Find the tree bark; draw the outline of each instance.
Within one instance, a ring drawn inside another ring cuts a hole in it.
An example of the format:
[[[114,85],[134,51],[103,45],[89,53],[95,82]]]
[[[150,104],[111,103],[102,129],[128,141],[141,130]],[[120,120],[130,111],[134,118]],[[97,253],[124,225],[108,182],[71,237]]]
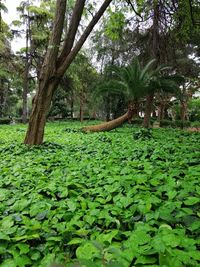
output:
[[[157,119],[160,124],[161,119],[162,121],[164,117],[164,115],[165,103],[161,100],[159,101],[161,101],[158,108],[158,115]]]
[[[109,131],[114,129],[121,125],[125,122],[131,119],[133,116],[135,112],[134,107],[131,105],[130,105],[128,110],[125,114],[121,116],[116,119],[110,121],[97,125],[87,126],[82,128],[83,131],[86,132],[94,132]]]
[[[182,122],[184,122],[186,118],[187,110],[187,101],[181,101],[180,114],[180,118]]]
[[[153,92],[152,94],[148,95],[146,99],[145,115],[144,116],[143,127],[148,128],[150,127],[150,122],[152,107],[154,96]]]
[[[49,83],[48,83],[42,88],[40,87],[34,99],[33,104],[32,112],[29,120],[29,124],[24,143],[30,145],[38,145],[42,144],[44,135],[44,130],[46,121],[46,117],[51,104],[51,101],[53,93],[55,89],[58,85],[59,81],[58,79],[54,79],[54,80]]]
[[[99,9],[98,11],[93,17],[91,21],[88,25],[78,41],[77,42],[75,46],[71,49],[70,53],[66,56],[64,61],[59,65],[57,72],[60,76],[63,76],[65,72],[68,68],[83,45],[91,32],[109,5],[112,1],[113,0],[105,0],[102,5]]]

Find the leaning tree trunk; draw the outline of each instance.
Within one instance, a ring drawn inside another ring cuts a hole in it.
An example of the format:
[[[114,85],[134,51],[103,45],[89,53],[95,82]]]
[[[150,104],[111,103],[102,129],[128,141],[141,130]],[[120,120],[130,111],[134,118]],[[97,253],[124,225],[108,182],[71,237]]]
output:
[[[145,114],[144,116],[143,127],[148,128],[150,127],[150,122],[152,107],[154,96],[153,92],[152,94],[148,95],[146,101]]]
[[[85,132],[94,132],[109,131],[116,128],[121,125],[128,120],[130,120],[133,116],[135,112],[135,108],[134,110],[133,106],[130,106],[128,110],[125,114],[121,116],[116,119],[110,121],[97,125],[87,126],[81,129]]]
[[[80,50],[91,32],[111,2],[113,0],[104,0],[98,11],[96,13],[91,20],[76,43],[75,42],[76,37],[85,5],[86,0],[76,0],[74,6],[68,29],[66,32],[63,43],[61,38],[63,33],[67,2],[66,0],[56,0],[56,6],[53,27],[49,43],[47,52],[45,56],[43,64],[40,71],[39,80],[39,86],[33,105],[33,107],[29,122],[29,126],[26,135],[24,143],[30,145],[38,145],[43,142],[44,130],[46,120],[46,116],[49,110],[53,93],[57,88],[60,80],[69,67]]]
[[[24,143],[29,145],[33,145],[38,144],[36,145],[42,144],[43,140],[45,124],[46,124],[46,119],[51,103],[52,96],[54,91],[57,86],[58,80],[54,79],[51,83],[47,84],[44,88],[39,86],[39,89],[37,94],[35,98],[34,98],[32,110],[29,121],[29,126],[26,135]]]

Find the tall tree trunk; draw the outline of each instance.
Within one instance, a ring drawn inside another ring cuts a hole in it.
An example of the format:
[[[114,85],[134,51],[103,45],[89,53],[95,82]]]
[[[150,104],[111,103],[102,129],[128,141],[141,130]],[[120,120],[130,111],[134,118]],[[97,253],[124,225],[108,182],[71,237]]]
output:
[[[71,119],[73,119],[74,107],[74,100],[72,95],[71,99],[70,104],[71,111],[70,109],[70,115]]]
[[[152,38],[150,46],[151,48],[151,52],[153,56],[156,60],[156,65],[159,65],[161,60],[161,51],[160,42],[159,25],[159,21],[160,17],[159,10],[160,5],[158,0],[153,0],[153,7],[154,5],[153,13],[153,17],[152,34]],[[150,126],[150,120],[151,116],[152,108],[154,97],[154,92],[150,92],[148,96],[147,94],[146,102],[145,113],[144,118],[143,125],[145,128],[149,128]],[[153,88],[156,89],[158,88]]]
[[[3,117],[3,111],[4,97],[4,84],[3,79],[1,79],[0,84],[0,117]]]
[[[53,93],[59,82],[57,78],[50,82],[52,83],[48,83],[43,87],[39,87],[39,89],[35,97],[33,102],[33,106],[31,114],[29,121],[29,126],[26,135],[25,140],[25,144],[34,145],[38,144],[36,145],[42,144],[44,135],[44,130],[46,122],[46,117],[50,107]]]
[[[83,93],[81,89],[80,98],[80,102],[79,117],[81,123],[82,123],[84,119],[83,116],[84,116],[83,103],[84,102],[83,97]]]
[[[161,100],[159,101],[161,101],[158,108],[158,115],[157,119],[160,125],[161,120],[163,120],[164,116],[164,112],[165,106],[164,102]]]
[[[145,115],[144,116],[143,126],[146,128],[149,128],[150,126],[150,122],[152,107],[154,98],[154,94],[153,93],[149,95],[148,95],[146,99]]]
[[[135,112],[135,110],[134,105],[131,105],[130,103],[128,110],[125,114],[121,116],[116,119],[110,121],[97,125],[87,126],[82,129],[85,132],[94,132],[109,131],[116,128],[132,118]]]
[[[135,117],[137,117],[139,116],[139,108],[140,106],[138,98],[135,98],[134,102],[134,106],[135,114],[134,113]]]
[[[46,120],[46,116],[49,110],[53,93],[57,88],[60,80],[82,47],[91,32],[112,0],[105,0],[97,12],[93,17],[75,45],[74,42],[83,11],[85,0],[76,0],[68,30],[64,39],[63,45],[61,48],[61,39],[63,31],[67,0],[56,0],[56,9],[53,27],[47,51],[40,73],[38,90],[33,105],[32,113],[30,117],[29,124],[24,143],[30,145],[37,145],[43,142],[44,131]]]
[[[182,122],[181,128],[183,129],[183,125],[185,120],[186,120],[187,110],[187,101],[183,101],[185,100],[181,101],[180,114],[180,118]]]
[[[24,76],[23,79],[23,94],[22,98],[23,102],[22,113],[22,122],[25,123],[27,122],[28,112],[28,107],[27,102],[28,104],[27,97],[28,93],[29,79],[29,71],[31,63],[30,64],[29,51],[30,31],[30,15],[28,10],[28,14],[26,20],[27,20],[26,29],[26,43],[25,60]],[[27,5],[29,6],[29,0],[28,1]]]

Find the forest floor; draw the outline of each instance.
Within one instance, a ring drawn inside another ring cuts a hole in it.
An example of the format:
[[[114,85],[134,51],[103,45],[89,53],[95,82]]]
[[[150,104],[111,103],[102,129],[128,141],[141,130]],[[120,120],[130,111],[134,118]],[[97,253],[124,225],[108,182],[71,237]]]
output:
[[[176,267],[200,267],[200,133],[170,129],[154,129],[150,132],[128,125],[109,132],[84,134],[79,129],[83,126],[77,122],[48,123],[46,128],[44,145],[29,147],[22,144],[26,129],[25,125],[10,125],[0,126],[0,267],[7,267],[45,267],[50,266],[54,262],[61,263],[61,266],[112,267],[148,266],[155,267],[161,266]]]

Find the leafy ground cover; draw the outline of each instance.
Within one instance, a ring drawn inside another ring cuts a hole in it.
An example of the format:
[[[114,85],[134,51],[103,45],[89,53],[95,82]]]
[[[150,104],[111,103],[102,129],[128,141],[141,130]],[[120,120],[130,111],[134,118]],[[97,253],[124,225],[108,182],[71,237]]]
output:
[[[116,267],[143,266],[194,267],[200,266],[200,161],[200,133],[195,133],[170,129],[154,129],[151,133],[127,126],[108,133],[102,133],[84,134],[79,131],[80,124],[75,123],[52,123],[48,125],[46,132],[46,142],[40,147],[27,147],[21,144],[25,133],[25,127],[18,125],[5,125],[0,127],[0,263],[0,267],[49,266],[54,262],[60,263],[64,266],[79,266],[94,267],[105,266]]]

